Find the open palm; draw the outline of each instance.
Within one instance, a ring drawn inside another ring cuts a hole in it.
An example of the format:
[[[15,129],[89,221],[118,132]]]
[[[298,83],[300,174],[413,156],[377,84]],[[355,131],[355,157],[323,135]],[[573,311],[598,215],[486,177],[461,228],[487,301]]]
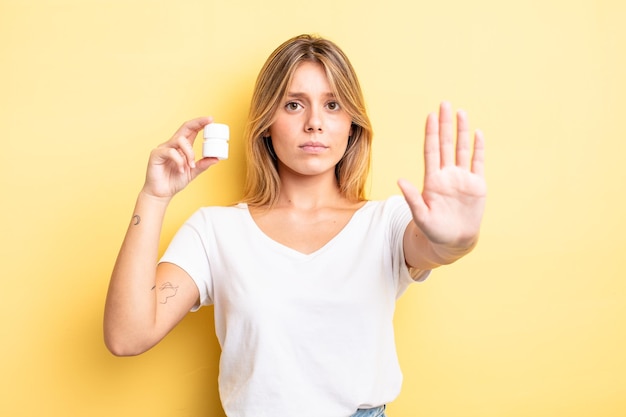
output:
[[[421,192],[407,180],[399,180],[399,185],[412,212],[414,221],[428,239],[434,243],[455,246],[463,246],[473,243],[478,235],[485,206],[486,192],[486,183],[484,177],[484,140],[481,132],[476,132],[473,139],[473,145],[466,114],[462,111],[457,112],[456,144],[454,138],[454,120],[450,104],[442,102],[438,116],[433,113],[427,117],[424,147],[425,173],[423,189]]]

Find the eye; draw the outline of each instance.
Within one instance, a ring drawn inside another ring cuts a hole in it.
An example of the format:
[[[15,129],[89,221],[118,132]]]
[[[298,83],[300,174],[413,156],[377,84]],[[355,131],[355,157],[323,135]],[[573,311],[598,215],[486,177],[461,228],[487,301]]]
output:
[[[299,103],[295,102],[288,102],[285,106],[286,109],[290,111],[294,111],[298,110],[301,106]]]
[[[328,103],[327,106],[329,110],[339,110],[340,108],[340,107],[339,103],[335,101],[332,101]]]

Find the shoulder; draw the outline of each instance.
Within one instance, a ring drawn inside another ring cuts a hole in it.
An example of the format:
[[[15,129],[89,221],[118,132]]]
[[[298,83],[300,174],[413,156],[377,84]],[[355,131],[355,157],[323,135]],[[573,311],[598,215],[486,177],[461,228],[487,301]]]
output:
[[[202,225],[218,223],[226,223],[240,221],[243,216],[248,216],[248,210],[247,205],[240,203],[230,206],[208,206],[202,207],[196,210],[187,221],[186,224],[197,226]]]
[[[389,231],[394,236],[403,234],[412,217],[410,209],[403,196],[398,195],[394,195],[381,200],[371,200],[363,207],[364,215],[368,217],[371,224],[377,224]]]
[[[392,196],[379,200],[370,200],[363,206],[362,211],[369,211],[372,213],[376,213],[380,215],[387,216],[399,213],[410,213],[410,209],[406,201],[402,196],[398,195],[392,195]]]
[[[248,206],[244,203],[239,203],[229,206],[205,206],[198,209],[194,215],[215,216],[220,216],[237,215],[248,212]]]

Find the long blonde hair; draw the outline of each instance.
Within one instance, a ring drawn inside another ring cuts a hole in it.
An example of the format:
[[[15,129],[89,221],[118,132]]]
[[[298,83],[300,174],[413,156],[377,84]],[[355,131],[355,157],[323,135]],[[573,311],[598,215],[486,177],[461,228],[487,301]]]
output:
[[[299,64],[305,61],[312,61],[322,65],[335,96],[342,107],[352,118],[351,134],[345,154],[336,167],[335,171],[340,193],[346,198],[359,201],[365,199],[365,186],[370,166],[371,143],[373,134],[360,85],[355,72],[347,57],[339,47],[331,41],[312,35],[300,35],[285,42],[272,53],[263,66],[257,78],[251,102],[247,125],[244,135],[246,145],[247,173],[243,201],[253,206],[272,206],[277,200],[280,189],[280,179],[275,162],[263,137],[263,133],[269,129],[278,108],[285,95],[294,73]]]

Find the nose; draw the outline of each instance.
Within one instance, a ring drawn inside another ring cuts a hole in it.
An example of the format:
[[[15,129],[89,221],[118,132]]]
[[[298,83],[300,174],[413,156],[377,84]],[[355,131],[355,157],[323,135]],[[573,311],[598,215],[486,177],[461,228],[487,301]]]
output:
[[[310,133],[311,132],[322,132],[322,116],[320,111],[314,108],[310,108],[309,111],[305,126],[305,130]]]

